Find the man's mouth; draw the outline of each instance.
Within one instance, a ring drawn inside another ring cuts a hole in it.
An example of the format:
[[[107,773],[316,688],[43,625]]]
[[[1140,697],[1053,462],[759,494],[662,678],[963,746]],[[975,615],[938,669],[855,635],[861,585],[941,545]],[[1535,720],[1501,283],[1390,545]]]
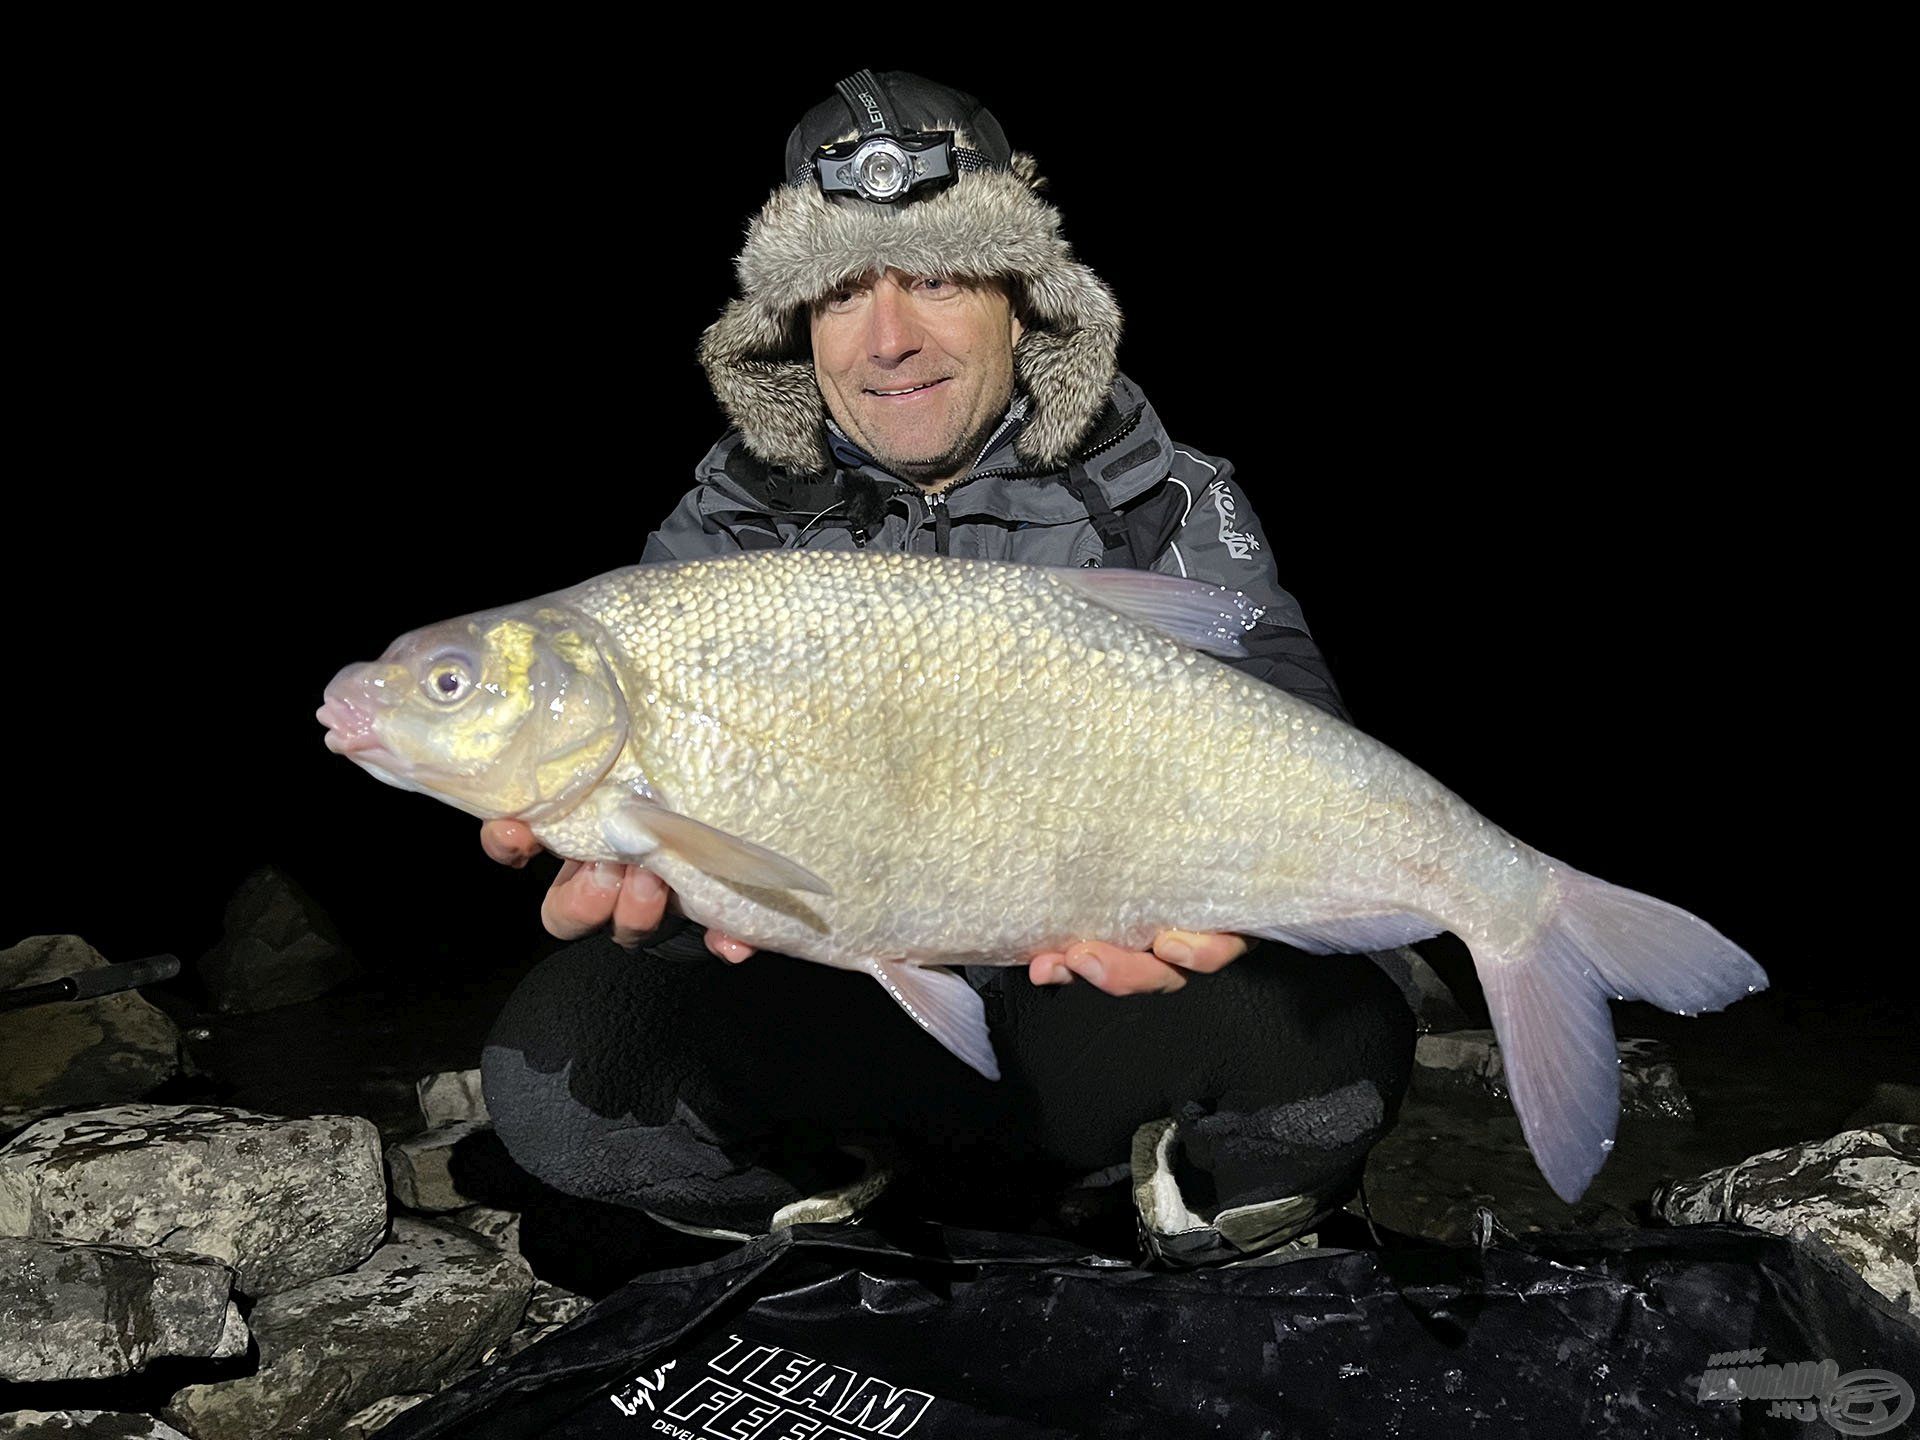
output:
[[[944,384],[950,377],[942,377],[938,379],[911,385],[884,389],[866,388],[864,393],[880,398],[900,398],[922,393]]]

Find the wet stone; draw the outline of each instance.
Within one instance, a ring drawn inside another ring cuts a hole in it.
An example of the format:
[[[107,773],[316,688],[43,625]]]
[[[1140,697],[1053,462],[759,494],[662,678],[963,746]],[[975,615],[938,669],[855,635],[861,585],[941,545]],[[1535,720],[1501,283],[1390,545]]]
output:
[[[491,1365],[517,1354],[560,1330],[591,1308],[593,1302],[588,1298],[536,1278],[519,1328],[507,1340],[483,1357],[482,1365]]]
[[[441,1072],[421,1078],[416,1087],[424,1123],[431,1128],[467,1121],[484,1121],[490,1119],[485,1103],[480,1070]]]
[[[337,1434],[336,1440],[362,1440],[377,1433],[406,1411],[430,1398],[432,1394],[423,1392],[390,1396],[375,1402],[350,1417]]]
[[[455,1152],[469,1137],[491,1131],[490,1121],[472,1120],[449,1124],[389,1146],[385,1156],[393,1197],[409,1209],[433,1212],[456,1210],[474,1206],[477,1198],[462,1193],[454,1177]]]
[[[520,1254],[521,1216],[519,1212],[483,1206],[470,1206],[442,1214],[436,1217],[442,1222],[468,1231],[496,1248]]]
[[[1880,1294],[1920,1315],[1920,1125],[1881,1125],[1839,1133],[1829,1139],[1777,1148],[1700,1176],[1662,1185],[1651,1198],[1654,1211],[1671,1224],[1735,1221],[1784,1237],[1803,1227],[1821,1239]]]
[[[0,1235],[145,1246],[212,1256],[235,1267],[241,1293],[261,1297],[351,1268],[370,1255],[385,1230],[386,1203],[377,1130],[365,1119],[346,1116],[282,1118],[217,1107],[128,1105],[69,1113],[39,1121],[0,1148]]]
[[[314,998],[353,977],[358,967],[329,920],[315,901],[276,868],[266,865],[249,876],[229,902],[224,919],[224,937],[218,946],[201,959],[198,969],[214,1009],[222,1014],[251,1013]]]
[[[1422,1035],[1417,1038],[1412,1085],[1415,1092],[1429,1099],[1443,1099],[1450,1093],[1469,1092],[1505,1102],[1508,1098],[1502,1057],[1492,1029],[1474,1029]],[[1693,1111],[1667,1046],[1655,1040],[1627,1038],[1617,1042],[1620,1065],[1620,1105],[1622,1114],[1685,1120],[1693,1117]]]
[[[224,1358],[245,1351],[248,1327],[229,1298],[234,1276],[229,1266],[207,1257],[157,1249],[0,1237],[0,1381],[27,1382],[97,1379],[137,1372],[151,1360],[172,1357]]]
[[[429,1391],[477,1366],[483,1356],[513,1333],[525,1310],[534,1279],[525,1261],[448,1227],[403,1216],[394,1220],[392,1238],[358,1268],[263,1300],[249,1317],[261,1360],[257,1374],[212,1385],[189,1386],[176,1393],[162,1414],[200,1440],[250,1440],[266,1434],[291,1440],[336,1435],[342,1424],[379,1399]]]
[[[23,1410],[0,1415],[0,1440],[54,1440],[58,1437],[76,1437],[80,1440],[192,1440],[153,1415],[89,1410],[38,1411]]]
[[[0,1110],[55,1109],[135,1100],[178,1073],[180,1036],[172,1019],[137,993],[128,991],[90,999],[41,1005],[0,1015]],[[77,935],[34,936],[0,952],[0,991],[48,982],[106,966],[110,962]]]

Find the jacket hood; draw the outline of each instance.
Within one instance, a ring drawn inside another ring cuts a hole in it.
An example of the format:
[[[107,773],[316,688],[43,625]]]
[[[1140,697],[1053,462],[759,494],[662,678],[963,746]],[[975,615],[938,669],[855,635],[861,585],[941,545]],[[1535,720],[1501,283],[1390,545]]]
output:
[[[814,184],[788,184],[774,191],[753,222],[735,266],[741,293],[703,335],[698,353],[716,397],[759,460],[810,474],[830,465],[822,400],[811,362],[807,311],[812,304],[842,284],[890,266],[921,275],[1010,281],[1016,288],[1024,331],[1014,350],[1015,380],[1031,411],[1015,442],[1022,462],[1044,468],[1064,464],[1099,418],[1113,382],[1122,315],[1107,285],[1074,256],[1060,232],[1059,213],[1038,197],[1042,183],[1031,156],[1015,153],[1011,170],[971,170],[932,196],[891,205],[825,197]]]

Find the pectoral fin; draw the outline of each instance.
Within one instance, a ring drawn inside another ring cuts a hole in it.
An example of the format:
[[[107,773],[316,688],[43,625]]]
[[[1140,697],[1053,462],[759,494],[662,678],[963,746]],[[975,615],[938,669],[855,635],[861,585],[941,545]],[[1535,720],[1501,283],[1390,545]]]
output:
[[[916,966],[903,961],[868,961],[866,967],[911,1018],[960,1059],[991,1081],[1001,1077],[986,1024],[983,1002],[977,992],[958,973],[944,968]]]
[[[767,848],[636,796],[625,799],[602,821],[607,840],[624,854],[640,856],[662,847],[713,876],[744,885],[831,895],[831,887],[811,870]]]

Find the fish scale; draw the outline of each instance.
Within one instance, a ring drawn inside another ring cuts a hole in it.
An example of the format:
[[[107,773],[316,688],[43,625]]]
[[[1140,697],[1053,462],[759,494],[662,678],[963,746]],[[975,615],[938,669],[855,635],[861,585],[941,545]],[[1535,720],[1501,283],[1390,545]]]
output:
[[[762,949],[871,973],[933,1037],[986,1074],[997,1074],[979,998],[948,965],[1017,963],[1085,938],[1145,949],[1162,929],[1244,932],[1320,953],[1380,949],[1449,928],[1473,951],[1526,1137],[1549,1180],[1568,1199],[1581,1192],[1612,1146],[1619,1084],[1607,998],[1642,998],[1684,1013],[1720,1007],[1766,983],[1746,953],[1686,912],[1595,879],[1530,849],[1390,748],[1307,703],[1223,664],[1259,613],[1232,591],[1155,574],[1051,569],[902,553],[776,551],[623,569],[542,598],[412,632],[371,666],[347,667],[328,689],[329,743],[390,780],[484,815],[522,817],[547,848],[573,859],[643,863],[675,890],[686,915]],[[1241,963],[1312,963],[1272,954]]]
[[[585,587],[571,600],[596,617],[625,653],[657,657],[661,705],[675,718],[653,738],[637,723],[627,763],[670,805],[803,861],[837,888],[833,901],[812,905],[830,924],[831,942],[802,934],[791,917],[717,886],[708,922],[769,949],[810,947],[831,964],[906,956],[938,960],[966,935],[968,954],[1008,964],[1081,934],[1111,933],[1115,914],[1154,898],[1117,938],[1141,944],[1176,917],[1241,910],[1239,898],[1161,878],[1161,854],[1211,847],[1215,863],[1267,848],[1271,819],[1247,792],[1225,793],[1207,778],[1242,772],[1254,756],[1259,704],[1288,698],[1065,591],[1041,571],[1011,568],[951,599],[925,593],[906,605],[899,594],[952,572],[935,562],[899,555],[877,566],[743,563],[712,579],[697,658],[637,586]],[[768,614],[793,606],[827,618],[803,632],[810,660],[785,684],[767,666]],[[951,803],[998,760],[998,779],[969,805]],[[723,724],[734,744],[722,751],[690,714]],[[924,657],[900,685],[895,656]]]

